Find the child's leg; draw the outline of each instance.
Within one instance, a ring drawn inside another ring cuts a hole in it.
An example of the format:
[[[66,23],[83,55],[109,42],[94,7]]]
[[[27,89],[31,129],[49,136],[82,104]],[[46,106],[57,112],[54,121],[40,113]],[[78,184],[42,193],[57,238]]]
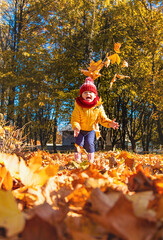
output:
[[[94,161],[95,143],[94,145],[95,137],[95,131],[89,131],[91,132],[87,132],[89,133],[85,136],[84,147],[88,153],[88,161],[91,163],[95,162]]]
[[[94,152],[90,153],[88,153],[88,161],[91,163],[95,162],[94,161]]]
[[[82,162],[81,159],[81,153],[75,152],[75,160],[77,163],[81,163]]]
[[[84,143],[84,137],[81,133],[81,131],[77,137],[75,137],[75,143],[78,145],[83,147]],[[75,146],[75,155],[74,153],[75,160],[76,162],[81,163],[82,162],[81,159],[81,153],[79,153],[78,154],[77,149]]]

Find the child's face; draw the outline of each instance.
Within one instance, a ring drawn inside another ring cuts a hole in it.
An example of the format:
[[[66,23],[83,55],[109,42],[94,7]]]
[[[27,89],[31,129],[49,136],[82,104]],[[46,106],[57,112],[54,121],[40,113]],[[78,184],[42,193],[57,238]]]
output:
[[[95,99],[96,95],[94,92],[90,91],[84,91],[82,94],[82,98],[88,102],[91,102]]]

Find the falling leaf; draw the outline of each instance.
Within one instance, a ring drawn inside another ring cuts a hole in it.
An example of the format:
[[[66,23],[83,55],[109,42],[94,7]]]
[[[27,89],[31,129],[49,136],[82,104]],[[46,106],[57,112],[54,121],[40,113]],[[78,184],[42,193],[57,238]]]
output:
[[[128,76],[117,74],[117,78],[122,79],[127,78],[131,78]]]
[[[104,63],[105,67],[108,67],[110,65],[111,61],[108,56],[107,59]]]
[[[120,53],[120,51],[121,43],[117,43],[119,42],[115,43],[114,44],[114,50],[116,53]]]
[[[88,70],[92,72],[96,71],[100,71],[102,69],[103,65],[101,58],[99,61],[95,62],[92,60],[91,59],[90,66],[89,65]]]
[[[119,65],[121,60],[120,59],[119,55],[116,53],[114,54],[109,56],[108,59],[111,60],[111,64],[117,63]]]
[[[99,71],[89,72],[91,71],[85,70],[81,70],[81,71],[85,76],[89,76],[90,77],[94,80],[101,76],[101,72],[100,74]]]
[[[116,80],[116,78],[117,74],[116,73],[110,83],[110,88],[112,88],[113,84]]]
[[[78,153],[85,154],[89,154],[87,152],[82,146],[78,145],[75,143],[75,147],[76,147]]]
[[[128,67],[128,62],[124,60],[122,66],[121,67],[123,68]]]
[[[5,228],[7,232],[7,236],[10,237],[21,232],[23,229],[25,225],[25,219],[21,211],[19,210],[18,209],[16,202],[11,192],[12,191],[6,191],[0,190],[0,227],[4,227]]]
[[[81,72],[85,75],[90,77],[94,80],[101,76],[100,70],[101,70],[104,65],[102,62],[102,60],[100,60],[96,62],[95,63],[92,59],[91,62],[88,68],[88,70],[85,70],[81,69]]]

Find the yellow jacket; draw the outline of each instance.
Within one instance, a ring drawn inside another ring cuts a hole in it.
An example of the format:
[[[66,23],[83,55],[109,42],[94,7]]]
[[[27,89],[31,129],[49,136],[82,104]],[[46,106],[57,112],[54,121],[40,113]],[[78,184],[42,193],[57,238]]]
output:
[[[89,108],[84,108],[78,105],[76,101],[75,102],[75,107],[72,113],[71,118],[71,123],[73,130],[76,128],[80,129],[78,130],[90,131],[94,130],[96,133],[97,140],[100,136],[99,126],[98,123],[99,123],[103,126],[109,128],[111,120],[107,118],[104,109],[102,105],[97,105],[94,107],[87,109]]]

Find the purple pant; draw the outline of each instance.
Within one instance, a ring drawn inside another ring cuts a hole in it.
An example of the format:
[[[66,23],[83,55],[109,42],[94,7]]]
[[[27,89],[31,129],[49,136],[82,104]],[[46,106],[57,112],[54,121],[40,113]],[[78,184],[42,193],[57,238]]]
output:
[[[94,129],[93,131],[86,131],[80,130],[80,132],[78,136],[76,137],[75,138],[75,142],[76,144],[81,146],[89,153],[95,152],[95,143],[94,145],[95,137],[95,133]],[[75,147],[75,152],[77,152],[77,150]]]

